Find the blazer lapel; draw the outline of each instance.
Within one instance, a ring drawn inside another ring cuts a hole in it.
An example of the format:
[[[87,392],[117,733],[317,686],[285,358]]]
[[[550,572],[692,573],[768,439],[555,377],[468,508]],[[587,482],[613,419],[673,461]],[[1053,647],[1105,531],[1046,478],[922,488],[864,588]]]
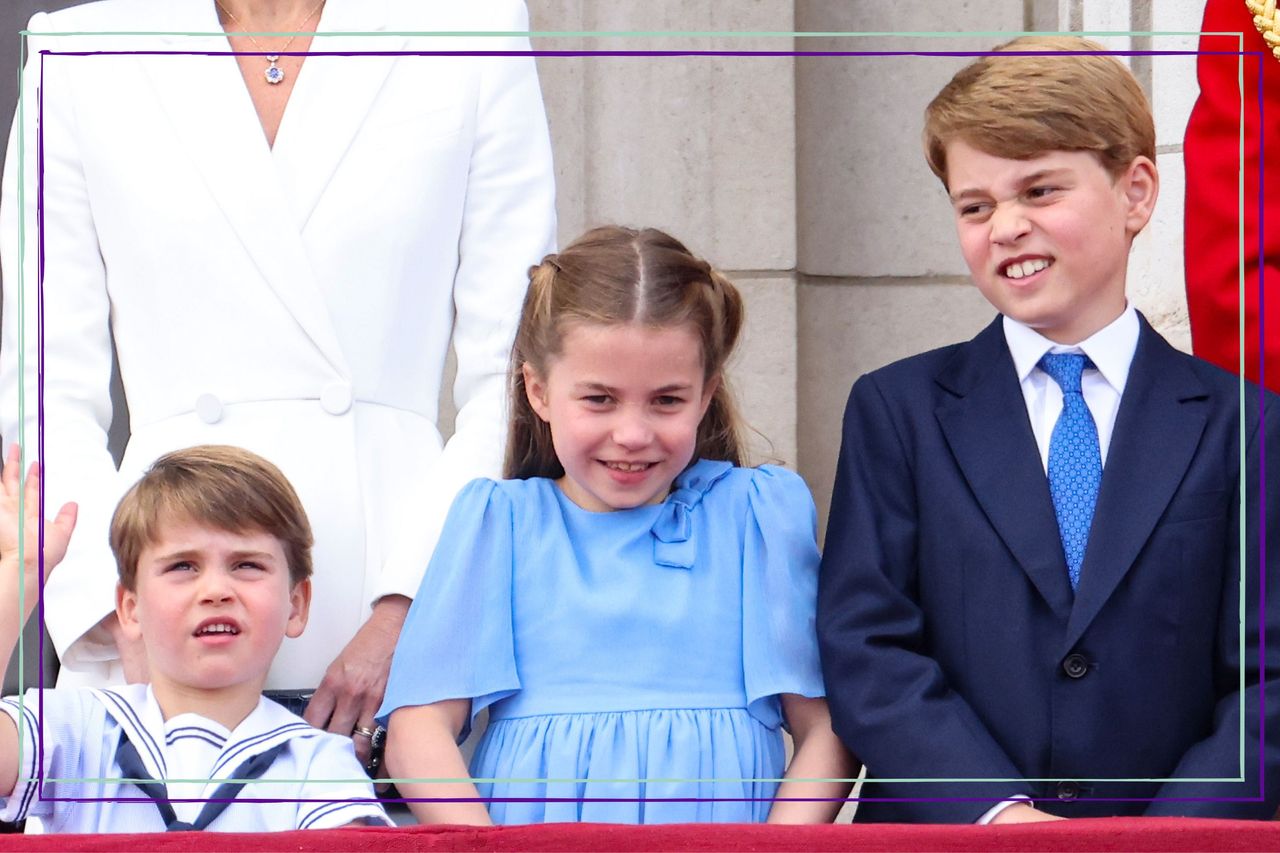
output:
[[[295,85],[276,140],[275,160],[287,177],[291,208],[300,232],[304,227],[370,112],[393,65],[403,57],[387,55],[367,55],[371,52],[389,53],[404,49],[408,37],[392,34],[372,36],[361,33],[384,33],[388,23],[387,0],[329,0],[320,20],[320,33],[331,32],[335,35],[317,35],[312,42],[310,51],[342,55],[311,56],[305,63]]]
[[[1063,647],[1064,652],[1074,646],[1132,566],[1182,480],[1192,460],[1207,421],[1201,406],[1187,405],[1187,401],[1206,398],[1209,392],[1179,354],[1141,318],[1139,341],[1119,409],[1104,471],[1073,609]]]
[[[176,0],[163,6],[169,21],[162,29],[170,33],[210,33],[214,35],[166,35],[158,37],[160,48],[180,55],[138,56],[163,111],[195,169],[203,179],[212,198],[240,240],[246,252],[267,283],[336,371],[345,375],[348,369],[321,293],[260,124],[241,73],[229,51],[211,2]]]
[[[1072,596],[1050,493],[1014,367],[1004,336],[1000,317],[960,350],[936,377],[936,382],[956,396],[939,406],[935,415],[957,463],[984,513],[1053,612],[1065,620],[1071,610]]]

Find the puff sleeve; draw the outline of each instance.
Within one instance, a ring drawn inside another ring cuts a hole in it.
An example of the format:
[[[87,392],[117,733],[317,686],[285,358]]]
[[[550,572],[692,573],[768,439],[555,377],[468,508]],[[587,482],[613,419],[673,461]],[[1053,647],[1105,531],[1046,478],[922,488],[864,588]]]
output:
[[[782,721],[779,694],[790,693],[808,697],[824,697],[817,647],[815,616],[819,555],[816,543],[816,511],[809,489],[798,475],[776,466],[761,466],[755,473],[749,486],[743,557],[743,660],[746,695],[749,713],[773,728]]]
[[[384,725],[391,713],[402,707],[423,705],[450,699],[471,698],[471,721],[485,707],[518,691],[521,686],[515,662],[512,622],[513,534],[514,517],[512,501],[493,480],[476,479],[461,489],[449,512],[440,541],[407,616],[395,650],[385,695],[377,716]],[[470,730],[470,720],[459,737],[465,739]]]

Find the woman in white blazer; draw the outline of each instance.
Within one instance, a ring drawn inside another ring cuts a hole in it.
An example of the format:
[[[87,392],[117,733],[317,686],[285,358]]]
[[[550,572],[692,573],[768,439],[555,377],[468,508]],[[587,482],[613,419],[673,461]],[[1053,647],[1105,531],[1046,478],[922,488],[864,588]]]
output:
[[[521,0],[327,0],[300,29],[317,29],[308,57],[230,56],[226,29],[240,50],[259,21],[299,17],[315,1],[215,0],[107,0],[32,18],[23,94],[7,156],[0,224],[5,283],[0,358],[0,432],[36,451],[46,464],[46,502],[80,501],[81,519],[73,550],[45,589],[45,618],[68,680],[101,682],[122,675],[112,633],[115,574],[105,532],[117,498],[160,453],[203,442],[242,445],[276,462],[300,491],[317,535],[311,628],[281,649],[267,687],[320,689],[306,716],[336,731],[368,733],[407,598],[415,593],[454,493],[465,481],[501,470],[504,371],[529,267],[553,248],[554,202],[549,140],[533,62],[530,56],[422,56],[407,51],[528,51],[526,10]],[[118,473],[107,450],[112,339],[128,403],[130,438]],[[290,76],[291,90],[277,133],[250,92],[273,63]],[[456,429],[446,446],[437,425],[437,404],[450,341],[456,353]],[[490,37],[403,35],[427,31],[510,33]],[[263,36],[254,45],[283,52],[284,37]]]

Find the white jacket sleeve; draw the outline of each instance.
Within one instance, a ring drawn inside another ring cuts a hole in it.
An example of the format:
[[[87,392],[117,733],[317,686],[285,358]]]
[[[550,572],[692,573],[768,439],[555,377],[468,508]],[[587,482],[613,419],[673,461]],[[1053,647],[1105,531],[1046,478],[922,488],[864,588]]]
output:
[[[46,469],[44,505],[49,512],[70,499],[80,503],[79,521],[65,562],[53,573],[45,589],[45,622],[65,667],[92,668],[118,657],[104,631],[85,637],[113,608],[116,572],[107,542],[108,524],[118,497],[116,469],[107,447],[112,408],[109,389],[112,358],[109,298],[87,188],[78,153],[80,144],[69,97],[76,57],[41,54],[41,50],[66,50],[67,38],[31,36],[20,101],[9,140],[0,205],[0,261],[3,265],[3,327],[0,331],[0,431],[7,442],[22,441],[26,461],[41,456]],[[41,12],[32,18],[28,29],[39,32],[47,16]]]
[[[458,361],[453,393],[457,409],[455,431],[442,452],[429,483],[423,483],[418,500],[421,526],[397,538],[381,574],[377,594],[415,595],[451,504],[460,488],[475,477],[499,477],[506,438],[506,374],[514,335],[528,281],[527,270],[555,248],[554,179],[549,136],[533,57],[495,57],[476,60],[485,63],[478,92],[475,142],[470,161],[457,271],[453,288],[456,316],[452,341]],[[481,28],[487,31],[527,31],[527,12],[522,2],[502,2],[501,18]],[[529,51],[528,38],[504,38],[484,42],[484,49]]]

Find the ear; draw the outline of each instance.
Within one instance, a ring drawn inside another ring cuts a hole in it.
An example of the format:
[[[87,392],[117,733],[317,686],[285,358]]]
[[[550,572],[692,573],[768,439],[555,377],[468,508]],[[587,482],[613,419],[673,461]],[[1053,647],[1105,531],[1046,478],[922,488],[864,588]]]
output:
[[[529,362],[524,362],[521,367],[527,398],[532,409],[544,422],[549,422],[550,414],[546,383]]]
[[[122,584],[117,583],[116,592],[116,615],[125,637],[131,640],[138,640],[141,636],[141,627],[138,618],[138,599],[136,591],[127,590]]]
[[[1159,177],[1157,168],[1151,160],[1144,156],[1138,156],[1130,165],[1119,181],[1120,187],[1124,194],[1127,207],[1125,224],[1127,232],[1132,236],[1140,232],[1147,224],[1152,216],[1159,192]]]
[[[720,385],[722,375],[718,374],[708,380],[704,385],[700,406],[699,421],[705,416],[714,397],[714,396]]]
[[[285,635],[290,638],[296,638],[302,634],[307,623],[312,591],[311,580],[307,578],[293,585],[290,594],[291,609],[289,619],[286,626]]]

